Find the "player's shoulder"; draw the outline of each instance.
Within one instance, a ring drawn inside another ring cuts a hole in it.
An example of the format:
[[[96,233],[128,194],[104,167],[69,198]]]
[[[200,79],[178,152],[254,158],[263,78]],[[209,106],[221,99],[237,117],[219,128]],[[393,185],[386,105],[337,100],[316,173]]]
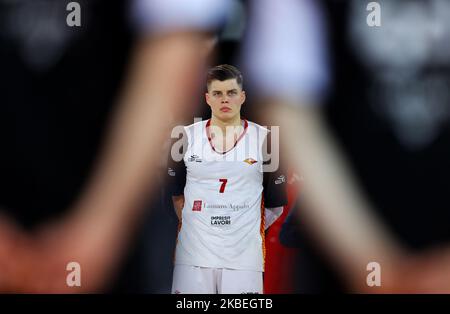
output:
[[[267,127],[263,126],[260,125],[254,122],[247,120],[248,126],[249,131],[253,131],[260,134],[266,134],[270,132],[270,131]]]
[[[205,127],[208,120],[201,120],[196,122],[195,122],[189,125],[184,126],[184,129],[187,131],[191,131],[198,128],[203,128]]]
[[[192,142],[201,141],[205,134],[206,125],[208,120],[201,120],[193,123],[184,127],[184,132],[188,141],[188,142]]]
[[[185,133],[188,135],[192,135],[196,133],[198,134],[202,134],[206,126],[207,120],[199,120],[201,121],[197,121],[189,125],[185,126],[184,127]]]

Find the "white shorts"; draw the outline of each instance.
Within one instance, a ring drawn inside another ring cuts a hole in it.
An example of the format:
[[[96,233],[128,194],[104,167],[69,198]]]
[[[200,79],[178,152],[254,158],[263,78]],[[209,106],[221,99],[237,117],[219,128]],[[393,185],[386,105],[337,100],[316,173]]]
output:
[[[194,266],[177,264],[174,268],[172,288],[172,294],[239,294],[248,293],[250,294],[263,293],[263,273],[260,271],[254,271],[214,268],[210,268]]]

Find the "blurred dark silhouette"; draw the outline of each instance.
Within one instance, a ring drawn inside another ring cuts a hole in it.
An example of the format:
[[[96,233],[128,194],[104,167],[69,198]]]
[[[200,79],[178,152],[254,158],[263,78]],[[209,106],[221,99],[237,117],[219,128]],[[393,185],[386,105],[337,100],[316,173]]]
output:
[[[158,171],[161,167],[161,147],[173,124],[193,108],[199,88],[198,84],[211,44],[211,38],[224,22],[227,5],[225,1],[191,1],[182,5],[174,1],[118,1],[107,5],[101,1],[78,1],[81,8],[81,26],[72,28],[66,24],[67,2],[41,0],[15,2],[1,1],[0,59],[2,91],[0,113],[2,153],[0,157],[0,204],[2,211],[0,222],[0,292],[84,292],[120,289],[132,281],[113,284],[127,248],[134,248],[137,255],[144,250],[158,258],[156,248],[150,250],[135,240],[144,223],[157,218],[161,213],[146,214],[145,208],[160,207],[158,197],[148,205],[153,192],[160,184]],[[81,287],[67,287],[66,282],[66,264],[71,261],[79,262],[83,274]],[[124,291],[163,291],[163,285],[128,288]],[[198,13],[209,9],[208,17]]]

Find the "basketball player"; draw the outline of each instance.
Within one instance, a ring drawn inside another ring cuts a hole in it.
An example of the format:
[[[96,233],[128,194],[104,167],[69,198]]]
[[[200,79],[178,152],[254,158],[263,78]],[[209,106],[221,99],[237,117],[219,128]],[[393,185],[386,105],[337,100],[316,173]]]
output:
[[[264,242],[264,230],[281,215],[283,207],[286,203],[285,186],[285,176],[278,170],[265,173],[263,163],[269,157],[265,154],[269,131],[255,123],[243,119],[240,114],[241,107],[245,101],[246,95],[242,88],[242,75],[238,69],[229,65],[219,65],[209,70],[207,78],[206,102],[211,108],[211,119],[198,122],[184,128],[184,144],[183,158],[178,162],[172,157],[168,172],[171,183],[174,206],[180,221],[180,225],[175,255],[175,265],[173,278],[172,293],[263,293],[263,278],[265,249]],[[276,156],[272,156],[271,162],[275,162]]]

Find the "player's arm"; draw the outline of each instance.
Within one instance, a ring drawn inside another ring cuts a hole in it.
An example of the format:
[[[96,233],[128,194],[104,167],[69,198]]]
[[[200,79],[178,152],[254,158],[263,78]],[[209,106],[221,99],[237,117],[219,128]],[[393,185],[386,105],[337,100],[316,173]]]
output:
[[[77,199],[71,206],[70,214],[50,225],[44,226],[37,236],[30,237],[32,243],[22,249],[13,257],[0,251],[0,267],[3,261],[10,262],[14,270],[8,271],[8,282],[3,281],[0,290],[23,292],[72,292],[95,291],[106,286],[127,246],[134,230],[140,221],[151,190],[157,185],[155,167],[161,159],[160,149],[170,129],[170,121],[191,110],[198,91],[198,79],[204,66],[210,43],[209,36],[221,20],[227,5],[227,1],[197,1],[196,5],[176,3],[172,1],[138,1],[141,5],[137,11],[140,21],[142,37],[135,47],[126,81],[125,87],[113,116],[100,154],[91,174]],[[66,266],[68,261],[76,261],[82,267],[83,283],[79,288],[68,287],[66,283]],[[206,19],[201,19],[198,8],[212,14]],[[147,29],[147,21],[152,23]]]
[[[175,33],[157,38],[143,39],[137,47],[125,91],[112,121],[102,153],[88,182],[78,200],[74,203],[68,216],[52,225],[43,227],[39,236],[33,238],[40,242],[37,247],[23,248],[23,256],[12,258],[5,256],[4,260],[13,262],[14,270],[7,274],[10,278],[0,290],[30,292],[68,292],[93,291],[104,287],[117,266],[120,257],[126,249],[129,239],[141,216],[144,202],[155,184],[155,176],[154,165],[159,163],[161,157],[158,152],[170,128],[166,120],[187,107],[186,99],[195,99],[197,87],[192,78],[198,76],[203,66],[204,58],[198,52],[204,41],[204,35],[193,32]],[[65,268],[68,261],[77,261],[81,266],[84,280],[82,287],[75,289],[67,286]],[[20,278],[30,278],[25,281]]]
[[[185,152],[188,145],[187,136],[184,130],[180,133],[180,137],[173,139],[171,147],[170,147],[167,165],[167,179],[168,187],[172,200],[175,211],[179,221],[181,221],[182,215],[182,209],[183,209],[185,200],[184,195],[184,189],[186,182],[186,167],[183,158]]]
[[[182,208],[183,210],[185,200],[184,195],[180,195],[176,196],[172,196],[173,205],[177,216],[179,220],[180,221],[181,221],[182,215]]]
[[[305,202],[302,215],[319,244],[323,246],[338,268],[343,271],[347,279],[359,289],[367,288],[366,284],[366,267],[369,262],[375,261],[382,265],[384,274],[384,287],[388,288],[388,283],[394,274],[395,262],[403,252],[393,236],[375,216],[371,207],[352,175],[349,166],[326,127],[318,109],[310,106],[303,106],[295,108],[280,100],[276,106],[268,106],[262,111],[276,123],[283,123],[286,137],[285,142],[290,144],[281,149],[290,159],[290,163],[302,171],[305,181],[303,185],[303,198]]]
[[[264,202],[265,228],[266,230],[282,215],[284,206],[287,205],[286,176],[283,169],[280,164],[279,152],[272,144],[278,145],[278,140],[272,141],[270,132],[266,137],[263,147],[263,154],[264,158],[263,167],[264,172],[263,177],[263,183],[264,191],[263,189]]]
[[[336,267],[350,283],[359,288],[366,288],[366,265],[371,261],[378,261],[383,267],[384,287],[393,270],[393,262],[402,254],[401,247],[385,227],[374,216],[367,199],[351,174],[351,170],[332,135],[326,128],[326,124],[316,104],[327,89],[329,77],[324,16],[315,2],[288,0],[276,17],[272,17],[270,24],[258,22],[267,20],[275,5],[273,1],[261,1],[256,16],[250,22],[252,38],[245,52],[245,63],[249,65],[249,82],[253,81],[262,101],[258,111],[261,115],[260,121],[265,125],[279,125],[283,130],[284,141],[283,156],[289,159],[288,164],[301,172],[304,179],[302,187],[302,217],[316,241]],[[296,40],[286,40],[292,28],[297,30]]]
[[[281,207],[269,208],[265,207],[265,230],[266,230],[282,215],[283,211],[283,206],[279,206]]]
[[[301,172],[304,179],[302,186],[302,218],[323,251],[345,279],[358,291],[367,291],[366,279],[368,262],[377,261],[382,267],[382,289],[370,288],[369,292],[388,291],[402,291],[425,288],[429,291],[449,291],[449,249],[441,250],[440,260],[436,259],[436,255],[424,256],[427,267],[411,267],[411,255],[405,253],[405,249],[374,214],[368,199],[364,194],[352,173],[350,165],[328,129],[319,109],[314,105],[326,89],[328,74],[326,56],[327,52],[324,34],[325,24],[320,9],[314,1],[304,1],[286,0],[275,17],[272,13],[276,5],[275,1],[257,1],[258,8],[249,23],[250,34],[245,55],[245,63],[251,68],[246,71],[249,83],[253,81],[261,99],[268,103],[268,107],[259,109],[264,125],[277,125],[282,126],[287,145],[282,150],[284,156],[290,159],[289,165]],[[292,29],[296,30],[296,37],[293,41],[288,38]],[[265,23],[269,18],[272,23]]]

